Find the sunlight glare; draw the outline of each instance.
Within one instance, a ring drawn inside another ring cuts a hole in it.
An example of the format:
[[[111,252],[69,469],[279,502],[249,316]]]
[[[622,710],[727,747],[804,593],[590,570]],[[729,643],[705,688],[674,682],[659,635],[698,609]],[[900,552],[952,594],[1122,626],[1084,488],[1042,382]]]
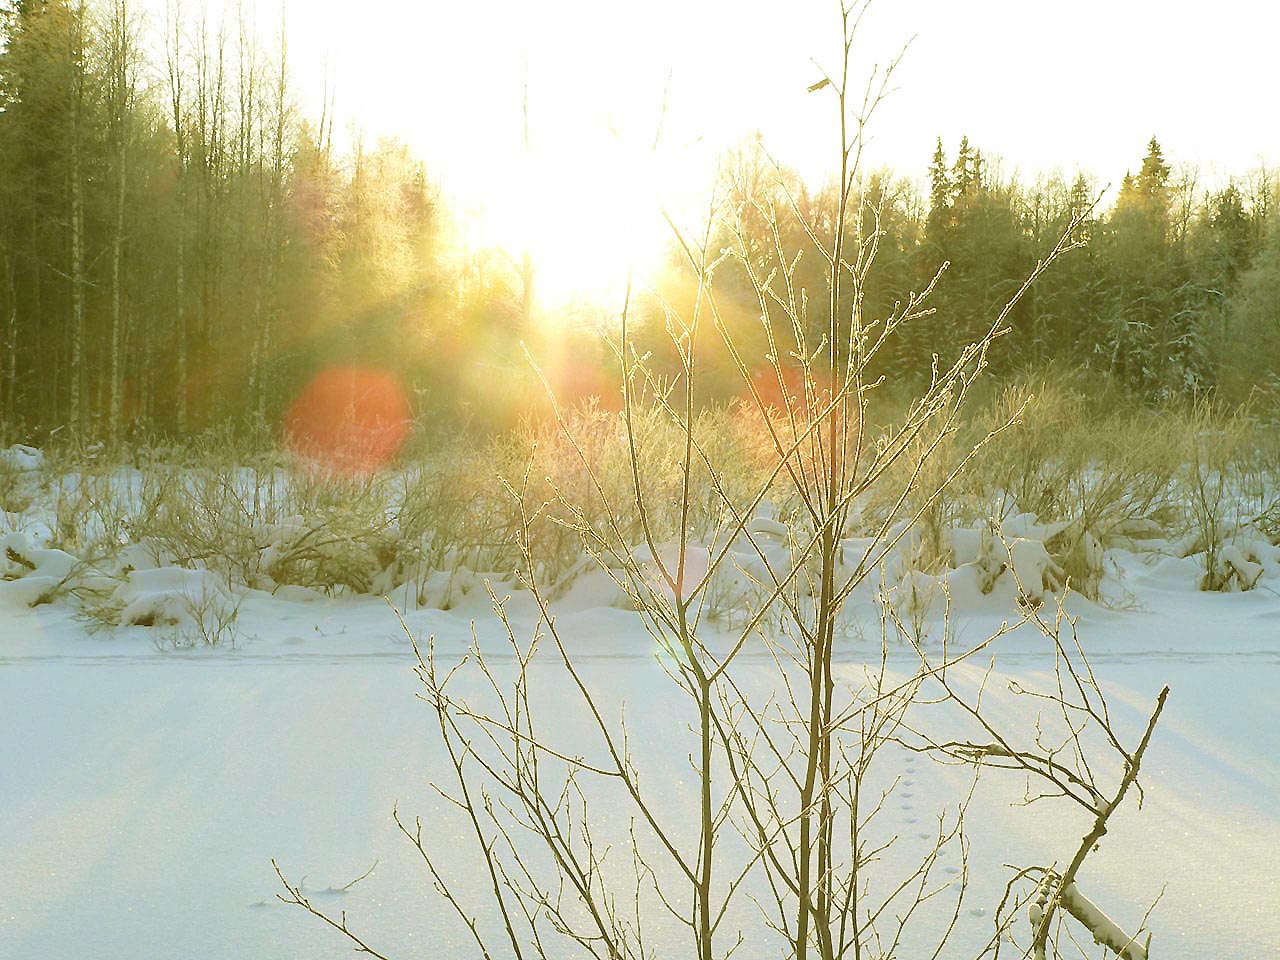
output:
[[[522,151],[503,187],[477,213],[478,222],[472,232],[483,246],[501,249],[517,270],[527,252],[532,265],[534,298],[538,310],[548,315],[584,303],[619,309],[629,275],[641,279],[656,270],[671,235],[662,218],[662,184],[658,158],[651,152],[614,138],[610,141],[582,142],[551,151]]]

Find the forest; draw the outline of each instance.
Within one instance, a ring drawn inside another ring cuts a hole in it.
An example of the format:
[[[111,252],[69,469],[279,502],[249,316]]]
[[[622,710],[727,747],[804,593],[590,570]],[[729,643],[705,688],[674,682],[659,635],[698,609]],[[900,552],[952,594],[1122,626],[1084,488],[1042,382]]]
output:
[[[535,263],[500,249],[468,246],[430,157],[418,157],[392,139],[335,150],[332,111],[308,117],[300,110],[286,41],[262,39],[247,23],[169,4],[163,18],[145,18],[125,0],[88,5],[70,0],[11,0],[0,20],[0,371],[0,418],[15,435],[33,439],[61,425],[99,439],[192,434],[210,426],[275,424],[316,373],[336,365],[372,365],[399,378],[414,415],[468,416],[481,427],[506,427],[528,403],[529,389],[498,398],[484,389],[494,368],[521,382],[532,381],[521,345],[543,335],[534,313],[555,311],[565,393],[598,391],[611,356],[591,319],[620,310],[620,303],[539,304]],[[1082,247],[1041,280],[1017,306],[996,374],[1082,368],[1150,403],[1217,394],[1234,404],[1260,398],[1274,406],[1280,347],[1274,303],[1280,284],[1277,174],[1264,165],[1222,179],[1178,163],[1138,127],[1131,171],[1030,174],[1001,168],[998,144],[938,143],[924,180],[876,169],[859,184],[864,215],[849,231],[878,231],[878,265],[865,290],[867,312],[885,316],[948,264],[932,300],[933,314],[912,326],[881,358],[882,371],[906,385],[927,377],[931,357],[962,346],[1077,214]],[[725,158],[719,193],[766,271],[775,243],[763,211],[777,210],[783,248],[806,249],[796,280],[820,290],[823,266],[792,209],[825,224],[835,216],[836,185],[811,187],[752,141]],[[674,239],[668,270],[637,283],[636,337],[662,348],[662,303],[682,296]],[[743,328],[756,324],[747,282],[738,277]],[[806,316],[816,331],[826,327],[822,297],[814,296]]]

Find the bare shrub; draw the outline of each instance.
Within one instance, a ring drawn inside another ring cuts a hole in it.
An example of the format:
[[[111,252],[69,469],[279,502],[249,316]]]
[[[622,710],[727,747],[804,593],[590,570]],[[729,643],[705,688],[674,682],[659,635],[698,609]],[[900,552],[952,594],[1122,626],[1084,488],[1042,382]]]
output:
[[[470,870],[484,877],[493,924],[482,922],[418,820],[394,818],[483,955],[647,957],[657,952],[709,959],[731,953],[747,938],[771,937],[779,954],[800,959],[903,955],[908,939],[936,957],[950,940],[968,884],[967,793],[939,815],[933,843],[901,873],[882,863],[888,839],[880,824],[903,748],[972,765],[979,774],[1004,766],[1043,785],[1044,800],[1085,807],[1094,824],[1073,854],[1015,868],[986,957],[1009,941],[1019,909],[1034,904],[1027,949],[1040,955],[1064,933],[1058,918],[1069,912],[1115,949],[1114,939],[1077,893],[1081,867],[1135,780],[1165,693],[1137,747],[1125,747],[1064,613],[1047,619],[1030,603],[997,634],[960,648],[945,633],[937,651],[882,597],[878,654],[852,681],[837,671],[836,645],[889,554],[917,532],[968,465],[1005,435],[1017,416],[996,423],[972,444],[957,444],[962,410],[1017,300],[1038,275],[1074,244],[1069,230],[980,337],[948,362],[935,360],[928,385],[892,427],[874,436],[865,424],[874,357],[901,327],[927,314],[932,282],[885,317],[864,316],[862,296],[880,237],[877,206],[858,191],[863,129],[886,91],[893,65],[862,91],[848,79],[854,31],[862,8],[842,7],[843,59],[815,88],[833,92],[843,138],[830,223],[806,216],[781,184],[769,198],[746,191],[719,212],[733,241],[723,252],[675,227],[698,291],[689,313],[669,311],[667,325],[681,374],[668,390],[633,343],[626,306],[615,348],[621,370],[623,462],[608,459],[606,435],[619,428],[608,416],[556,409],[558,456],[577,465],[550,485],[539,479],[543,442],[507,486],[517,510],[518,581],[538,617],[532,635],[519,629],[508,598],[490,586],[492,605],[506,629],[501,655],[477,641],[462,662],[451,665],[414,639],[423,696],[432,707],[448,770],[434,785],[458,809],[475,844]],[[595,686],[556,617],[539,545],[548,521],[571,529],[599,568],[631,599],[686,710],[661,731],[661,756],[642,753],[612,694]],[[1041,630],[1057,654],[1056,684],[1030,693],[1062,719],[1051,731],[999,721],[954,678],[1017,624]],[[702,346],[716,337],[743,379],[771,454],[750,489],[726,486],[698,403]],[[743,216],[776,217],[778,196],[802,223],[828,270],[822,323],[810,325],[808,295],[796,284],[796,252],[780,249],[764,274],[748,251]],[[781,406],[765,399],[714,281],[727,269],[741,269],[758,302],[768,373],[780,383]],[[727,636],[708,625],[707,608],[719,577],[746,572],[757,587]],[[555,667],[586,728],[566,729],[564,704],[547,714],[533,693],[535,663]],[[383,956],[342,917],[329,917],[281,873],[283,900],[317,915],[369,955]],[[657,763],[675,756],[692,796],[688,808],[673,809]],[[887,665],[893,632],[914,642],[915,662],[905,674]],[[763,693],[748,682],[747,649],[772,664],[771,683]],[[602,806],[630,817],[629,836],[606,835]],[[759,514],[771,496],[795,504],[789,524]],[[966,866],[955,880],[939,876],[948,849]],[[1142,948],[1126,935],[1121,955],[1138,958]],[[656,944],[657,929],[670,918],[677,931]],[[974,732],[963,740],[938,734],[947,727]],[[854,523],[854,513],[874,500],[876,512]],[[956,894],[955,904],[936,906],[942,891]]]
[[[1188,554],[1203,553],[1204,574],[1200,589],[1215,591],[1239,585],[1238,566],[1224,561],[1224,549],[1241,522],[1240,505],[1235,495],[1232,473],[1235,460],[1243,442],[1247,421],[1243,411],[1237,411],[1224,419],[1216,418],[1211,403],[1201,402],[1194,408],[1186,438],[1185,467],[1182,484],[1192,536]]]
[[[170,630],[158,632],[155,637],[157,646],[163,649],[177,649],[221,646],[234,647],[239,637],[239,601],[211,591],[194,594],[184,594],[183,599],[186,615],[184,622]]]

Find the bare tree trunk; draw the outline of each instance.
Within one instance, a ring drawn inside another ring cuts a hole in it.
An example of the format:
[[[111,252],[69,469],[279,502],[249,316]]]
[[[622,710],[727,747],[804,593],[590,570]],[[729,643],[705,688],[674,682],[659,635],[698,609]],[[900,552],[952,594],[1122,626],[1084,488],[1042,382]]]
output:
[[[140,405],[140,416],[146,424],[153,425],[155,421],[155,375],[153,342],[156,332],[154,323],[144,319],[143,326],[139,332],[140,356],[138,360],[142,383]]]
[[[251,317],[252,329],[246,333],[252,340],[249,369],[249,398],[252,410],[258,413],[260,405],[258,399],[260,395],[259,384],[261,374],[263,319],[261,269],[255,272],[256,289]]]
[[[238,11],[239,32],[237,45],[238,61],[237,91],[239,108],[236,152],[238,165],[239,195],[237,235],[239,264],[242,277],[251,278],[251,289],[245,290],[248,299],[241,302],[237,335],[232,350],[237,353],[250,343],[247,402],[242,411],[252,411],[258,383],[258,339],[262,310],[262,247],[258,229],[262,198],[260,178],[255,179],[255,166],[261,167],[261,150],[255,150],[256,137],[261,121],[258,105],[258,74],[259,60],[255,38],[249,30],[242,5]],[[236,370],[244,372],[237,363]]]
[[[268,204],[269,215],[270,274],[266,280],[275,302],[264,312],[255,360],[257,372],[256,410],[259,420],[264,419],[266,410],[266,381],[265,368],[272,338],[272,326],[279,316],[279,291],[283,269],[284,223],[281,209],[284,201],[285,147],[288,122],[287,81],[287,42],[284,22],[282,17],[278,69],[275,79],[273,147],[271,189]]]
[[[187,428],[188,343],[188,335],[185,311],[185,233],[182,213],[184,208],[183,199],[183,191],[180,184],[178,192],[179,218],[176,255],[177,259],[176,291],[177,297],[175,317],[176,321],[177,354],[176,413],[176,426],[179,435],[184,435]]]
[[[6,374],[4,382],[4,409],[12,414],[16,407],[17,391],[17,325],[18,309],[16,285],[16,268],[12,254],[6,258],[9,307],[7,315],[6,346]]]
[[[199,33],[195,58],[195,122],[192,165],[197,178],[194,185],[196,238],[194,254],[198,271],[198,316],[195,323],[197,343],[211,347],[215,342],[212,331],[221,313],[221,259],[222,179],[226,110],[225,83],[225,29],[221,22],[212,38],[207,11],[202,9],[198,25]],[[222,396],[221,383],[214,383],[214,397]]]
[[[115,231],[112,242],[112,297],[110,363],[109,434],[113,443],[119,439],[122,404],[121,393],[121,350],[122,328],[121,305],[121,254],[124,218],[124,198],[123,147],[120,152],[122,166],[117,187],[117,205]]]
[[[131,52],[127,0],[115,0],[112,10],[110,33],[112,74],[110,80],[112,99],[112,124],[114,129],[116,206],[114,230],[112,238],[112,286],[108,432],[113,443],[119,440],[122,409],[122,355],[123,323],[121,302],[122,292],[122,253],[124,234],[130,112],[133,93],[131,85]]]
[[[258,350],[259,376],[256,410],[258,422],[264,422],[266,415],[266,392],[262,370],[271,342],[271,316],[267,315],[263,323],[260,346]]]
[[[185,205],[186,144],[183,105],[181,50],[182,0],[172,0],[167,10],[169,22],[166,34],[166,55],[174,131],[176,140],[176,169],[177,185],[176,292],[175,325],[177,374],[175,387],[176,399],[176,427],[179,435],[185,434],[187,426],[188,350],[188,334],[185,310]]]
[[[72,307],[69,423],[74,429],[82,426],[83,345],[84,335],[84,223],[81,145],[84,80],[82,71],[84,8],[83,0],[73,14],[69,39],[71,46],[70,118],[71,122],[70,156],[71,250],[71,303]]]
[[[59,361],[52,364],[52,380],[47,389],[38,391],[36,405],[37,415],[45,423],[55,422],[59,417],[61,406],[61,378],[63,365],[60,361],[60,345],[56,343],[56,336],[42,325],[37,330],[32,347],[32,355],[44,357],[59,356]],[[38,259],[34,264],[33,291],[33,301],[30,306],[32,316],[39,317],[45,316],[44,264]],[[38,232],[37,222],[38,216],[36,205],[32,205],[30,235],[34,237]]]

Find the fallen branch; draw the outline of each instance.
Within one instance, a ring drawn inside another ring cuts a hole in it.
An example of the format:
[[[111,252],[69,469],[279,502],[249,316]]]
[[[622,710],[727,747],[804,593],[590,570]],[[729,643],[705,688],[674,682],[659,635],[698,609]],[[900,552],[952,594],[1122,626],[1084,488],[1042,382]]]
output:
[[[1085,836],[1066,870],[1055,880],[1046,877],[1045,888],[1055,888],[1041,908],[1033,911],[1032,917],[1035,930],[1031,954],[1038,960],[1042,960],[1055,908],[1059,903],[1094,933],[1095,939],[1112,949],[1123,960],[1146,960],[1145,950],[1130,939],[1095,906],[1074,889],[1075,879],[1085,859],[1106,833],[1109,817],[1122,801],[1129,788],[1137,779],[1141,763],[1170,690],[1166,685],[1158,695],[1155,707],[1143,736],[1135,752],[1126,759],[1125,773],[1111,802],[1102,806],[1089,833]],[[1068,903],[1069,897],[1081,913],[1076,913]]]

